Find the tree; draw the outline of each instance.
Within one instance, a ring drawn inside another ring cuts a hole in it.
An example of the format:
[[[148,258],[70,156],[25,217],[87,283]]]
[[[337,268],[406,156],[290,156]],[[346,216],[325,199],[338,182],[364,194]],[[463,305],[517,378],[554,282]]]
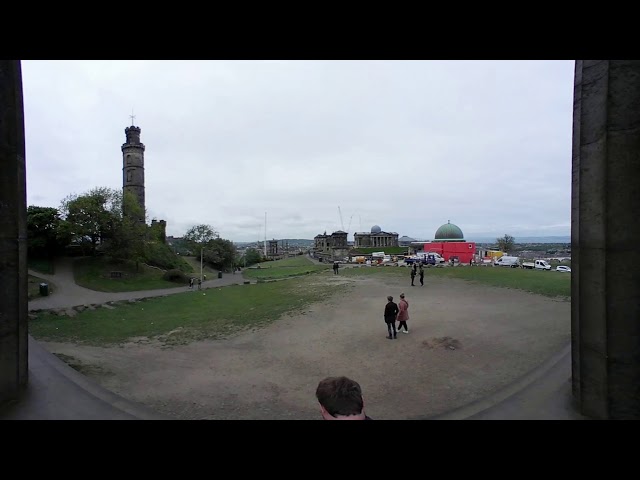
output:
[[[87,239],[91,242],[92,253],[95,253],[96,246],[113,235],[114,224],[121,215],[122,206],[121,193],[122,192],[104,187],[97,187],[80,196],[71,195],[63,199],[60,210],[66,222],[65,229],[75,242],[82,243]]]
[[[508,252],[507,253],[513,249],[515,242],[515,240],[513,236],[506,234],[505,233],[504,237],[496,239],[497,244],[499,249],[504,252]]]
[[[206,243],[203,248],[203,261],[218,270],[224,271],[233,267],[236,254],[236,246],[229,240],[219,238],[215,238]]]
[[[214,239],[219,238],[219,234],[209,225],[202,224],[191,227],[184,236],[184,239],[190,243],[198,247],[202,247],[210,241]]]
[[[69,241],[65,237],[61,228],[62,221],[58,209],[51,207],[32,206],[27,207],[27,221],[28,255],[32,257],[51,257],[62,250],[62,249]]]
[[[145,241],[148,228],[145,224],[137,220],[144,217],[144,212],[137,199],[133,193],[127,191],[123,194],[115,191],[113,200],[109,242],[105,246],[105,253],[115,260],[120,261],[134,261],[136,264],[136,270],[139,266],[139,262],[146,260],[145,249]]]
[[[257,263],[261,263],[260,262],[262,258],[261,254],[257,250],[253,248],[248,248],[250,249],[247,249],[244,256],[244,260],[246,261],[246,266],[250,266]]]

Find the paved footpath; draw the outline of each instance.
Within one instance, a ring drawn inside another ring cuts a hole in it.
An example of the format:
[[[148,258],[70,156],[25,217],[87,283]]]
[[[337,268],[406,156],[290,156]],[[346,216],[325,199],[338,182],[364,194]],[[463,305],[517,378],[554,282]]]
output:
[[[189,286],[141,291],[125,292],[101,292],[88,289],[77,285],[74,280],[72,267],[73,259],[69,258],[60,258],[55,265],[55,275],[49,275],[29,270],[29,274],[33,275],[55,284],[55,289],[49,296],[37,298],[29,301],[29,310],[57,309],[70,308],[81,305],[102,304],[112,301],[129,300],[154,297],[190,291]],[[202,290],[231,285],[242,284],[248,279],[244,279],[241,273],[224,274],[222,279],[216,278],[202,282]],[[251,283],[256,283],[256,280],[251,280]],[[193,288],[198,290],[197,285]]]

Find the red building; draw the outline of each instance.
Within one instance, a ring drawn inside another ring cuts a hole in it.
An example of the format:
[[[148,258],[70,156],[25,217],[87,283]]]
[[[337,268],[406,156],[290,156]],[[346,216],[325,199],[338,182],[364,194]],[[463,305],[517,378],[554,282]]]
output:
[[[424,243],[424,252],[434,252],[439,254],[447,261],[456,256],[459,262],[468,264],[474,257],[476,253],[476,246],[475,242],[465,242],[461,228],[449,222],[443,225],[437,230],[433,241]]]

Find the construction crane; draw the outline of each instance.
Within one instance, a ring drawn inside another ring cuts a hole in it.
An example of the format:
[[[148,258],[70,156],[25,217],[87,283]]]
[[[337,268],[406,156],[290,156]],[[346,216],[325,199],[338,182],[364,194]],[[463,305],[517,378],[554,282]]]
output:
[[[341,224],[342,231],[344,231],[344,226],[343,219],[341,211],[340,206],[338,206],[339,213]]]
[[[349,223],[346,231],[347,231],[348,234],[350,230],[350,228],[351,223],[353,216],[353,214],[352,214],[349,220]]]

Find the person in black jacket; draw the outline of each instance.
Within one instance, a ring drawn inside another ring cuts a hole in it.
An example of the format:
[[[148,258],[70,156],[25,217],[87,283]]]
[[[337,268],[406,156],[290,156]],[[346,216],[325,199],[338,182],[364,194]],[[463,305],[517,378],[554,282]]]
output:
[[[397,339],[397,334],[395,322],[399,311],[397,304],[393,302],[393,296],[387,296],[388,302],[385,307],[384,314],[385,323],[387,324],[388,334],[387,339]]]

